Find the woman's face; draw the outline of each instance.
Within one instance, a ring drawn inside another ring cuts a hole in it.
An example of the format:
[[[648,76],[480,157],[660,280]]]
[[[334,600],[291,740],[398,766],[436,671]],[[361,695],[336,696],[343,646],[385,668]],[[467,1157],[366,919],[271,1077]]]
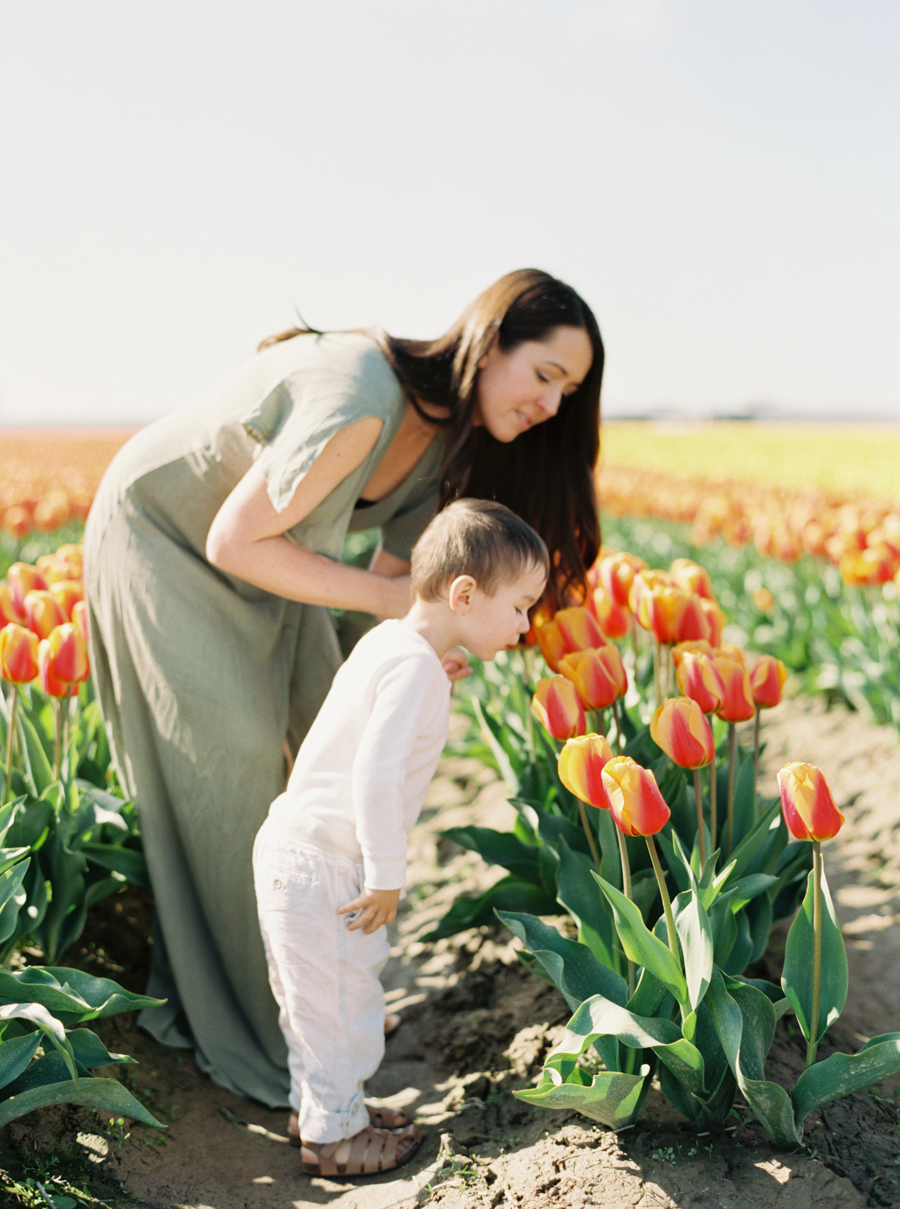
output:
[[[555,415],[566,397],[576,390],[590,370],[593,354],[590,338],[584,330],[569,326],[558,326],[544,340],[524,342],[508,352],[502,352],[496,339],[479,364],[473,421],[476,426],[483,426],[499,441],[509,443],[521,433]]]

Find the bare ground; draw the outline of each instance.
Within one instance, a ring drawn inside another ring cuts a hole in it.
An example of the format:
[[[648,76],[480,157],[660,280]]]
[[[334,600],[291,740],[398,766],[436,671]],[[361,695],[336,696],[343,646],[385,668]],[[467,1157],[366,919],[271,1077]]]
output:
[[[451,1209],[524,1206],[530,1209],[643,1209],[691,1206],[731,1209],[829,1209],[900,1205],[897,1109],[891,1085],[828,1106],[807,1120],[807,1147],[795,1154],[776,1149],[744,1109],[721,1133],[700,1136],[654,1092],[638,1125],[615,1135],[574,1114],[541,1111],[516,1100],[511,1089],[530,1083],[569,1013],[561,995],[523,971],[502,928],[474,930],[429,947],[415,940],[461,890],[475,890],[493,876],[478,859],[440,838],[440,829],[469,822],[505,827],[512,817],[502,785],[474,761],[446,760],[414,836],[409,898],[403,905],[385,981],[388,1003],[405,1018],[369,1091],[415,1113],[428,1136],[410,1165],[380,1178],[342,1182],[306,1176],[284,1133],[285,1115],[226,1093],[197,1072],[189,1053],[162,1049],[124,1016],[105,1022],[107,1046],[137,1056],[140,1065],[121,1069],[130,1086],[168,1126],[165,1134],[134,1125],[128,1137],[79,1109],[46,1110],[7,1127],[0,1162],[10,1178],[40,1178],[48,1194],[61,1192],[60,1178],[122,1209],[285,1209],[327,1205],[337,1209],[408,1209],[421,1204]],[[855,1050],[868,1037],[900,1028],[900,749],[895,732],[821,700],[788,702],[765,718],[764,792],[775,793],[774,772],[789,760],[803,759],[822,767],[848,824],[826,851],[826,867],[847,944],[851,978],[847,1010],[822,1047]],[[145,967],[150,904],[147,897],[128,891],[101,905],[85,938],[68,960],[139,988]],[[787,1020],[780,1025],[767,1074],[792,1083],[803,1066],[803,1041]],[[766,973],[776,977],[783,932],[772,937]]]

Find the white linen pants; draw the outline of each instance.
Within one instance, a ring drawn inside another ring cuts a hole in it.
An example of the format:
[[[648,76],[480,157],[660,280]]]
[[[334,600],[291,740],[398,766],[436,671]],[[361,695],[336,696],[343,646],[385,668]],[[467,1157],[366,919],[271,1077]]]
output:
[[[351,1137],[369,1125],[362,1084],[377,1070],[384,1053],[384,994],[378,977],[390,950],[384,925],[368,936],[360,929],[349,931],[352,916],[337,914],[337,909],[358,897],[364,887],[363,866],[290,836],[267,821],[257,836],[252,857],[260,923],[269,969],[270,984],[279,1008],[279,1023],[287,1043],[291,1085],[290,1104],[299,1115],[300,1135],[306,1142],[325,1143]]]

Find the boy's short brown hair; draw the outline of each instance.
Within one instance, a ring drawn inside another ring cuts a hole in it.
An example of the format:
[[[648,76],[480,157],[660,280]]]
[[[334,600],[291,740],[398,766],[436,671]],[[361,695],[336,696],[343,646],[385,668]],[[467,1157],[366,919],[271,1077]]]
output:
[[[537,565],[549,573],[549,556],[545,543],[533,528],[507,507],[494,501],[479,499],[460,499],[451,503],[435,516],[416,544],[411,557],[412,592],[416,598],[428,601],[440,600],[442,591],[459,575],[470,575],[487,595],[494,595],[500,586]]]

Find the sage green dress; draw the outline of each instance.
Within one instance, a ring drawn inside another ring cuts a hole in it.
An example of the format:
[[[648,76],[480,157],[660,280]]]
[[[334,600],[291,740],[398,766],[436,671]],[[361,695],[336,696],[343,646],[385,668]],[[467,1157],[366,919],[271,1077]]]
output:
[[[199,1067],[221,1085],[272,1106],[288,1105],[287,1061],[257,922],[251,863],[252,840],[285,782],[285,738],[295,752],[329,688],[341,658],[330,613],[322,607],[288,601],[217,570],[205,558],[207,530],[224,500],[254,461],[263,470],[273,507],[282,512],[323,446],[339,429],[369,415],[384,421],[377,444],[366,460],[286,536],[305,548],[339,560],[346,532],[380,526],[385,550],[404,560],[436,509],[444,442],[440,433],[404,483],[385,499],[363,509],[356,503],[403,419],[407,398],[373,339],[358,333],[298,336],[269,348],[199,405],[158,421],[129,440],[111,464],[92,507],[85,533],[85,586],[90,615],[93,676],[121,782],[138,807],[157,912],[149,993],[168,997],[167,1006],[143,1013],[140,1022],[165,1044],[194,1046]]]

